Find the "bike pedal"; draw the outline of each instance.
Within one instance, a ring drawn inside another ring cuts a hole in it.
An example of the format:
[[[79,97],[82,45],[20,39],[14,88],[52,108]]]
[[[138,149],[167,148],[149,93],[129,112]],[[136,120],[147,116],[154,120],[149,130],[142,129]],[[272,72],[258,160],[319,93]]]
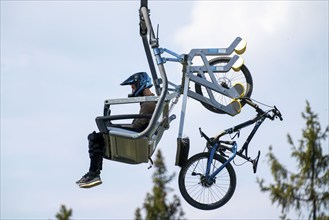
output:
[[[256,173],[257,172],[257,168],[260,155],[260,151],[258,151],[258,155],[253,161],[252,159],[253,168],[253,172]]]

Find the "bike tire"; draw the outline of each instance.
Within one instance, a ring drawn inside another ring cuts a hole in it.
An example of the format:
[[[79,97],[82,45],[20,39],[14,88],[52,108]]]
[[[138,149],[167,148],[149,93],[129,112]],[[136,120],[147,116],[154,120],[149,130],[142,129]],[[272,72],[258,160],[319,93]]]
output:
[[[236,175],[234,169],[230,163],[225,166],[217,175],[215,180],[213,184],[206,186],[203,184],[202,179],[206,171],[207,164],[209,153],[205,152],[194,155],[190,158],[180,172],[178,182],[180,191],[184,199],[191,205],[196,208],[203,210],[211,210],[216,209],[226,204],[231,198],[235,190],[236,184]],[[215,169],[221,166],[226,160],[226,159],[219,155],[215,153],[212,165],[212,169]],[[196,171],[202,174],[198,175],[192,173]]]
[[[243,97],[250,98],[253,90],[253,81],[250,72],[247,67],[243,64],[241,67],[240,71],[236,72],[232,70],[228,72],[224,73],[220,72],[214,74],[217,80],[218,84],[228,89],[232,87],[237,83],[241,83],[244,86],[245,90]],[[210,60],[209,63],[211,66],[218,65],[226,65],[230,61],[231,57],[217,57]],[[217,102],[225,106],[229,104],[233,100],[226,96],[216,92],[213,93]],[[226,112],[212,106],[206,103],[199,101],[203,106],[214,113],[225,114]],[[201,85],[196,83],[195,84],[195,89],[196,93],[201,94],[199,95],[205,96]],[[242,98],[240,102],[242,108],[245,104],[245,102]]]

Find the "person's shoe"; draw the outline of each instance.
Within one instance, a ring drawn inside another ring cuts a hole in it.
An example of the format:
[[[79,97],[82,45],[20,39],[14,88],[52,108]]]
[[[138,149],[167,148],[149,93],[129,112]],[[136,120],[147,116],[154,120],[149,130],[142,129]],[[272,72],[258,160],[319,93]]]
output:
[[[99,174],[91,172],[89,172],[83,176],[80,180],[76,181],[76,184],[78,184],[80,188],[89,188],[102,184],[101,178],[100,178]]]
[[[84,178],[86,178],[89,173],[90,172],[87,173],[83,176],[81,176],[83,177],[75,182],[78,186],[80,183],[81,183]]]

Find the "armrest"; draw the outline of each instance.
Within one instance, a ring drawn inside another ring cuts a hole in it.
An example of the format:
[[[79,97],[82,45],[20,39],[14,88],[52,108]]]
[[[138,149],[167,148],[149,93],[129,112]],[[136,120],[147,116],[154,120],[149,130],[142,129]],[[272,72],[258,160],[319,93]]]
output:
[[[143,118],[147,118],[149,119],[153,116],[150,114],[142,114],[144,115],[138,114],[127,114],[123,115],[119,115],[107,116],[102,116],[96,117],[96,123],[98,127],[100,132],[103,133],[108,133],[108,128],[107,130],[106,122],[108,122],[114,120],[130,119]]]

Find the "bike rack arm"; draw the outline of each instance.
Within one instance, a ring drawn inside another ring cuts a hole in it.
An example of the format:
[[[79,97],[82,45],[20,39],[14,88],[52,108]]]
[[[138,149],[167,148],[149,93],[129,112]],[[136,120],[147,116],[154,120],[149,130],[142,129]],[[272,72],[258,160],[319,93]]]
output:
[[[241,38],[242,37],[237,37],[231,44],[228,48],[217,48],[199,49],[192,49],[189,54],[192,58],[196,55],[201,53],[201,52],[206,54],[208,56],[216,56],[220,55],[221,56],[225,55],[229,55],[235,52],[240,55],[246,50],[246,41]]]

